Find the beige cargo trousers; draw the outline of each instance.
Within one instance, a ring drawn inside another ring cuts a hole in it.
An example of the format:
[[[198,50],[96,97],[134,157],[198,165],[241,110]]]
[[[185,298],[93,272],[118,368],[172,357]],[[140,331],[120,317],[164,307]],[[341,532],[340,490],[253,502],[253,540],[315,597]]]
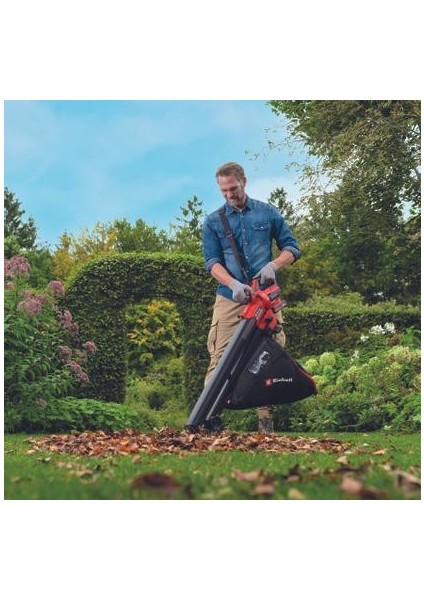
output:
[[[247,305],[237,303],[217,294],[213,311],[212,320],[207,342],[207,347],[210,357],[210,363],[205,376],[205,384],[212,374],[218,363],[237,327],[240,322],[239,316]],[[259,432],[265,429],[267,423],[272,422],[274,407],[270,406],[266,406],[257,409],[259,424]],[[283,329],[273,337],[279,344],[284,347],[286,338]],[[280,310],[276,315],[278,321],[280,325],[284,322]]]

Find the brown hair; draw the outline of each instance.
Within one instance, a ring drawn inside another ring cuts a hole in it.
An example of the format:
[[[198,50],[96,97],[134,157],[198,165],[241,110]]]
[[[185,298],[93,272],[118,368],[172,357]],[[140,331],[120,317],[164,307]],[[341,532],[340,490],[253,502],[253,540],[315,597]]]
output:
[[[234,175],[238,181],[245,178],[245,173],[243,167],[237,163],[233,162],[227,162],[218,168],[216,175],[216,179],[221,176],[225,176]]]

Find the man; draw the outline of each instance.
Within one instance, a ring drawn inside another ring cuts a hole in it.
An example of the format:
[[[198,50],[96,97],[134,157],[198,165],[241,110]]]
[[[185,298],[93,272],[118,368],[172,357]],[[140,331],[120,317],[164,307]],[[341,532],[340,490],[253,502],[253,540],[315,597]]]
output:
[[[245,191],[247,180],[243,169],[238,163],[230,162],[221,166],[216,173],[217,184],[226,201],[224,210],[240,256],[240,265],[235,255],[223,225],[219,210],[215,211],[206,218],[203,228],[203,249],[206,268],[218,283],[217,293],[208,340],[208,350],[211,358],[205,381],[210,377],[239,323],[238,317],[244,309],[252,290],[249,284],[254,277],[259,277],[261,284],[276,280],[276,271],[293,263],[300,257],[301,252],[295,239],[281,214],[269,204],[250,198]],[[273,412],[272,407],[257,408],[260,432],[273,433]],[[281,253],[272,261],[272,243],[274,239]],[[283,347],[285,343],[285,336],[282,330],[276,335],[276,339]],[[277,317],[282,324],[281,313]]]

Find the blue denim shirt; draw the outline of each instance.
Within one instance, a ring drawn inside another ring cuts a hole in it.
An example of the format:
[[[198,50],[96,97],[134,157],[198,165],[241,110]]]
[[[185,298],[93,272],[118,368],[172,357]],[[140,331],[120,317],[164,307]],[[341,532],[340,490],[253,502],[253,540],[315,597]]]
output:
[[[262,267],[272,260],[272,241],[275,240],[280,251],[284,249],[291,252],[297,261],[301,254],[298,244],[281,214],[271,204],[248,198],[242,212],[236,210],[226,201],[225,210],[241,259],[245,266],[248,277],[244,277],[233,253],[230,243],[225,234],[222,222],[218,210],[210,214],[205,220],[203,227],[203,250],[206,269],[210,272],[214,264],[219,263],[237,280],[244,283],[249,283]],[[219,284],[217,294],[232,299],[232,291],[226,286]]]

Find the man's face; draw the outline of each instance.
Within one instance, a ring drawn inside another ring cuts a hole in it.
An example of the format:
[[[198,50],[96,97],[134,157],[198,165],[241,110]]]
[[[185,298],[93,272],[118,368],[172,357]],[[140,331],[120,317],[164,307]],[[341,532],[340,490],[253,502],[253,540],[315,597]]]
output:
[[[227,176],[218,176],[217,182],[221,192],[229,204],[235,208],[242,209],[246,200],[245,185],[246,187],[246,178],[239,180],[233,175],[229,175]]]

